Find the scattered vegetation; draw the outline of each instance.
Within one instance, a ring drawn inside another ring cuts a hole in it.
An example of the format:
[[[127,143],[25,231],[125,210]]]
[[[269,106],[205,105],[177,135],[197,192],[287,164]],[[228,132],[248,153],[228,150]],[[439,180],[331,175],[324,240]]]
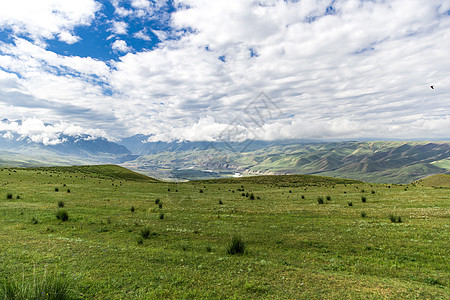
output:
[[[227,253],[231,255],[239,254],[243,254],[245,253],[246,245],[242,237],[238,236],[234,235],[236,236],[233,236],[227,248]]]
[[[401,223],[402,221],[402,220],[401,216],[398,216],[391,214],[389,216],[390,221],[394,223]]]
[[[65,210],[58,210],[56,214],[56,218],[64,222],[64,221],[68,221],[69,219],[69,215],[67,211]]]

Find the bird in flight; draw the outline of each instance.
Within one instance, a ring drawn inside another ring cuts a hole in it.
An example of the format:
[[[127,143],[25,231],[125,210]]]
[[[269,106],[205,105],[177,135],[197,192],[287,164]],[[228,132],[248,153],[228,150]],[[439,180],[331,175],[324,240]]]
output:
[[[434,91],[434,86],[430,86],[432,90],[433,89]]]

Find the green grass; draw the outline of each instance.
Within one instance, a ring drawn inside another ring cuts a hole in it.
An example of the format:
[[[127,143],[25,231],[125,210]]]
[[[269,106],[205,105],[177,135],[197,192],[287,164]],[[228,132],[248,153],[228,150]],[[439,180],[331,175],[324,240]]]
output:
[[[113,299],[208,298],[257,299],[266,298],[291,299],[448,299],[450,295],[448,242],[450,222],[450,197],[447,189],[416,186],[394,185],[373,184],[320,177],[270,176],[176,183],[162,182],[150,179],[137,179],[122,169],[120,176],[111,171],[112,166],[96,166],[94,171],[83,168],[0,169],[0,272],[2,280],[31,283],[49,273],[62,274],[74,285],[68,289],[73,293],[87,299]],[[245,255],[227,254],[231,236],[245,236]],[[59,201],[63,201],[70,218],[63,223],[55,217]],[[317,198],[328,194],[332,200],[318,206]],[[238,188],[255,195],[254,201],[240,195]],[[362,189],[371,194],[366,204],[361,202]],[[392,223],[389,214],[401,217],[402,223]],[[70,189],[72,193],[54,192],[56,186],[61,192]],[[9,193],[15,195],[11,200],[5,196]],[[158,218],[162,212],[165,219]]]

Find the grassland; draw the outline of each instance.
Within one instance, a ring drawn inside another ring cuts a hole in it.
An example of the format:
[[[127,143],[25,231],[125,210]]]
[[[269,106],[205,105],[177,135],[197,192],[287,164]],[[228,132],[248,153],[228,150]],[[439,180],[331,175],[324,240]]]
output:
[[[0,169],[0,282],[11,278],[28,282],[52,274],[70,281],[75,297],[90,299],[158,299],[163,298],[202,299],[208,298],[255,299],[267,298],[286,299],[446,299],[450,297],[449,261],[450,189],[407,185],[368,184],[356,181],[310,176],[265,177],[173,183],[161,182],[143,177],[114,166],[68,168]],[[245,243],[245,254],[232,255],[227,253],[227,247],[233,236],[239,235]],[[67,212],[69,218],[66,222],[56,218],[56,213],[63,210]],[[401,223],[391,222],[389,215],[401,216]],[[318,197],[323,198],[324,204],[318,204]]]

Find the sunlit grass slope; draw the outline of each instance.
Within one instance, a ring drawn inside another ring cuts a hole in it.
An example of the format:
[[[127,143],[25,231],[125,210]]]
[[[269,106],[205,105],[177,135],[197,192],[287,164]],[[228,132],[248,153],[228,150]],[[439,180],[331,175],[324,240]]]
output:
[[[367,184],[359,182],[317,177],[289,176],[263,177],[177,183],[158,182],[114,166],[85,167],[24,169],[0,168],[0,290],[10,282],[29,282],[15,287],[30,286],[51,274],[52,282],[70,282],[70,295],[84,299],[324,299],[448,299],[450,295],[449,280],[450,197],[448,189],[406,185]],[[244,251],[229,251],[232,237]]]

